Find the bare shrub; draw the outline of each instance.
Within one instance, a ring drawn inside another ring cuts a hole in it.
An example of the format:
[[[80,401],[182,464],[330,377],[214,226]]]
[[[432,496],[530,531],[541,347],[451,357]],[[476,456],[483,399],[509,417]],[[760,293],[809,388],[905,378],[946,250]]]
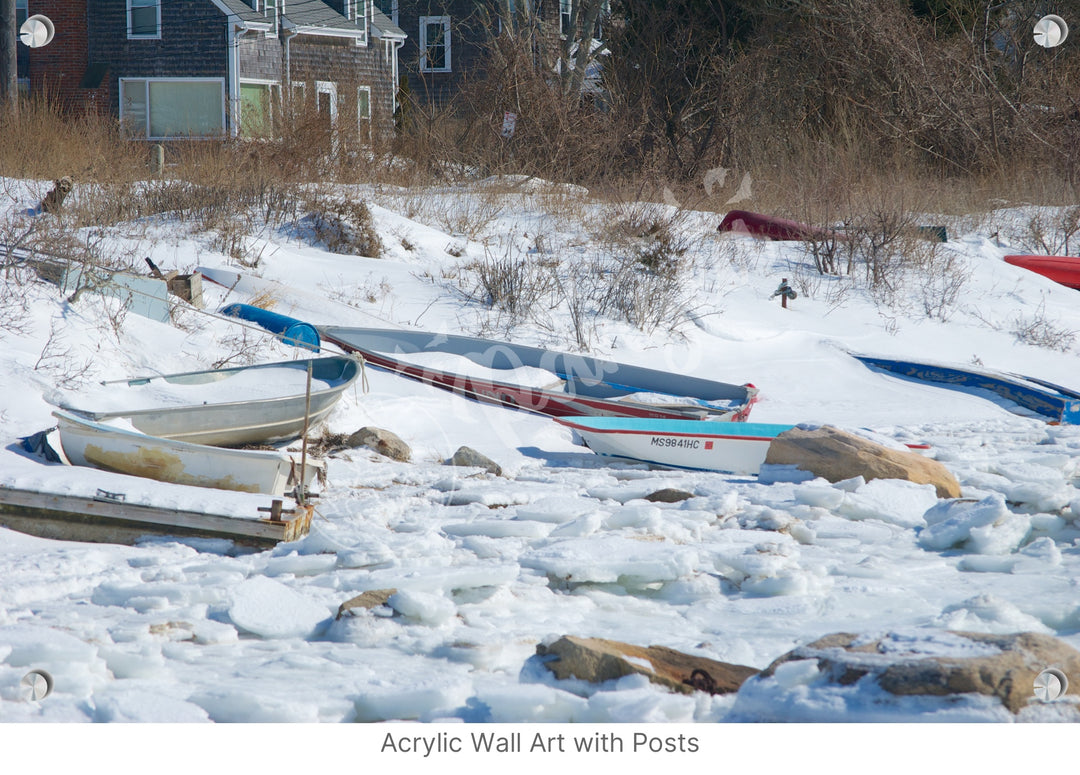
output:
[[[78,364],[74,351],[58,328],[57,323],[54,319],[50,324],[50,333],[32,369],[48,375],[55,385],[64,389],[77,389],[86,385],[93,372],[94,364],[92,358],[87,358]]]
[[[307,213],[304,219],[310,227],[315,240],[324,244],[328,250],[335,253],[376,258],[384,252],[382,242],[377,232],[370,211],[364,202],[316,195],[306,201],[305,206]]]
[[[515,321],[537,319],[541,305],[549,298],[558,285],[550,268],[517,251],[509,243],[502,256],[494,256],[486,247],[484,258],[466,265],[464,269],[473,279],[475,286],[464,291],[468,297],[506,313]]]
[[[938,249],[940,243],[911,243],[909,255],[917,268],[915,275],[923,311],[927,316],[944,322],[948,320],[956,310],[958,303],[961,299],[972,270],[966,266],[962,257],[952,251]]]
[[[1041,304],[1035,314],[1030,316],[1018,315],[1013,319],[1010,330],[1018,342],[1061,352],[1070,352],[1076,339],[1076,331],[1065,328],[1046,318],[1044,308]]]
[[[1021,247],[1028,252],[1050,255],[1068,255],[1077,249],[1077,237],[1080,232],[1080,204],[1071,207],[1057,208],[1037,208],[1027,221],[1019,237]]]

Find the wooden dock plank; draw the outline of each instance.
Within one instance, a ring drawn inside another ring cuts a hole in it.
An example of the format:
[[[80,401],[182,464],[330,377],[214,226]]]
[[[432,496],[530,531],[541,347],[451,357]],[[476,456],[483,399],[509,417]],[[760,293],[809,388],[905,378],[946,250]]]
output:
[[[307,506],[284,512],[280,521],[257,518],[246,518],[127,503],[119,501],[18,489],[0,485],[0,525],[42,537],[72,540],[128,543],[148,534],[225,538],[246,544],[268,546],[301,538],[308,532],[313,509]]]

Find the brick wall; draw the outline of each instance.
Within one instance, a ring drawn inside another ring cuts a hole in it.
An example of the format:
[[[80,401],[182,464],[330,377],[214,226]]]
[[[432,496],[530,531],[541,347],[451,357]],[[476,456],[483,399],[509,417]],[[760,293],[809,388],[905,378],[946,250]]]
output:
[[[87,0],[28,0],[29,15],[43,14],[51,20],[56,28],[53,41],[46,46],[30,50],[27,55],[31,94],[36,97],[44,96],[69,109],[97,109],[102,96],[101,90],[79,88],[88,68],[88,17]]]

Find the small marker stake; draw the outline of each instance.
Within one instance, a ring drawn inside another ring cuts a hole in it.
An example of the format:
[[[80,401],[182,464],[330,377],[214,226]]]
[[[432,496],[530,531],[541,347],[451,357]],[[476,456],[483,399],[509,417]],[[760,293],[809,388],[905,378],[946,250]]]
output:
[[[789,298],[793,300],[797,297],[797,293],[789,286],[787,278],[782,278],[781,282],[777,289],[771,294],[770,298],[773,298],[777,296],[781,296],[781,303],[783,308],[787,309],[787,302]]]

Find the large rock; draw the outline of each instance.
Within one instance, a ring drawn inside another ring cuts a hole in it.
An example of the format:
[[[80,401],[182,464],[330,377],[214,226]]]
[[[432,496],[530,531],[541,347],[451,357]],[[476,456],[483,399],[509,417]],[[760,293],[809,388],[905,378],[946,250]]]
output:
[[[481,453],[467,446],[461,446],[447,462],[447,464],[454,466],[482,468],[493,475],[500,476],[503,474],[501,467],[495,462]]]
[[[902,479],[917,483],[934,485],[939,498],[957,498],[961,495],[959,482],[942,464],[911,451],[893,449],[829,425],[813,429],[793,428],[780,434],[771,442],[765,460],[765,464],[790,465],[832,482],[836,482],[861,476],[867,481],[874,479]]]
[[[679,692],[706,691],[712,694],[734,693],[746,679],[758,672],[755,668],[731,664],[685,654],[666,647],[656,646],[643,647],[606,639],[564,636],[552,644],[536,646],[540,656],[553,655],[559,657],[544,664],[561,680],[572,678],[598,683],[632,674],[645,675],[650,681]]]
[[[361,609],[370,610],[387,604],[388,600],[397,592],[397,588],[389,588],[366,591],[342,603],[339,607],[335,618],[340,619],[346,614],[351,612],[355,609]]]
[[[374,450],[380,454],[400,462],[408,462],[411,458],[411,449],[401,438],[388,430],[371,427],[364,427],[349,436],[345,444],[350,447],[364,447]]]
[[[674,503],[683,501],[694,497],[693,493],[673,488],[663,488],[645,496],[645,500],[656,503]]]
[[[944,631],[918,637],[910,634],[894,634],[868,639],[849,633],[832,634],[785,654],[760,673],[761,680],[770,679],[781,665],[796,660],[816,660],[818,668],[834,685],[851,686],[870,674],[882,689],[896,696],[955,696],[974,693],[998,698],[1004,707],[1015,714],[1031,703],[1042,702],[1036,695],[1036,679],[1048,668],[1057,669],[1067,677],[1076,676],[1079,680],[1069,684],[1066,695],[1080,695],[1080,652],[1060,639],[1040,633],[1026,632],[1000,635],[980,633]]]

